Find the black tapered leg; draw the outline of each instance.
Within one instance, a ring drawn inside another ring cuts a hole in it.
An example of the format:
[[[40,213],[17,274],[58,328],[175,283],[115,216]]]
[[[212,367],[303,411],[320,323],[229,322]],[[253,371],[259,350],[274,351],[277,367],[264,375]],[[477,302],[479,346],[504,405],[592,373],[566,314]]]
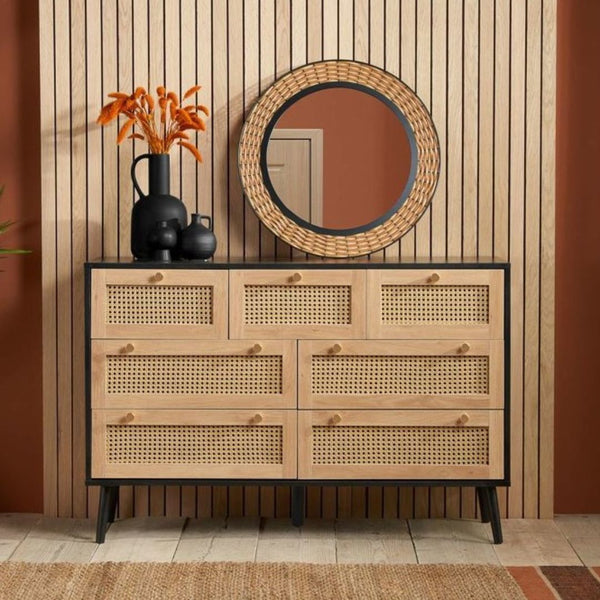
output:
[[[484,487],[477,487],[476,490],[480,508],[481,516],[481,523],[490,523],[490,508],[489,499],[488,488]]]
[[[304,522],[305,502],[305,485],[292,485],[292,524],[297,527],[302,526]]]
[[[100,544],[104,542],[108,522],[110,507],[110,502],[111,488],[107,486],[102,486],[100,489],[99,505],[97,518],[96,539],[96,543]]]
[[[109,488],[109,504],[108,517],[107,521],[109,524],[114,522],[115,520],[119,497],[119,486],[114,486]]]
[[[491,524],[494,542],[496,544],[501,544],[503,540],[500,517],[496,487],[489,487],[487,493],[489,500]]]

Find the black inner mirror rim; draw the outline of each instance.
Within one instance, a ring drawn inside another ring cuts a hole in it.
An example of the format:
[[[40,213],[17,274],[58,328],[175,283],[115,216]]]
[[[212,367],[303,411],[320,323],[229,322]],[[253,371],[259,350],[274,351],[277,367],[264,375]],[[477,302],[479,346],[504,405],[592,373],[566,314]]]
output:
[[[389,99],[378,91],[364,85],[342,81],[333,81],[314,85],[306,88],[291,97],[274,113],[265,130],[260,149],[260,167],[264,184],[271,198],[283,214],[299,225],[316,233],[337,236],[351,235],[365,232],[384,223],[403,206],[410,194],[414,184],[418,166],[418,150],[413,129],[403,112]],[[370,94],[385,104],[392,110],[403,126],[409,142],[411,157],[409,176],[402,193],[390,209],[373,221],[354,228],[340,229],[325,228],[313,224],[301,218],[289,209],[280,198],[274,188],[268,172],[267,159],[267,149],[271,134],[282,114],[292,105],[303,97],[321,90],[329,88],[348,88]]]

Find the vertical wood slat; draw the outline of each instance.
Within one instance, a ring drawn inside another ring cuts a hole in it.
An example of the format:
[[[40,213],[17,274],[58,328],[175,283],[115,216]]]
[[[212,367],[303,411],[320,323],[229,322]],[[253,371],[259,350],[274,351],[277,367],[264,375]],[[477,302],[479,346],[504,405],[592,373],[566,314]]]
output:
[[[117,124],[101,129],[92,122],[110,90],[165,84],[179,92],[197,82],[204,86],[197,98],[214,109],[206,133],[198,138],[205,164],[196,166],[188,155],[172,154],[173,191],[180,194],[189,209],[214,216],[220,256],[288,256],[291,250],[273,238],[243,201],[235,170],[235,150],[243,116],[275,77],[307,62],[336,56],[369,61],[398,75],[420,95],[433,114],[442,147],[442,175],[432,204],[415,229],[385,252],[386,256],[418,257],[496,254],[512,262],[512,488],[499,494],[503,513],[511,517],[552,515],[554,236],[554,152],[556,0],[513,1],[451,0],[444,2],[350,0],[328,3],[276,0],[195,0],[130,2],[126,0],[41,0],[40,29],[42,109],[44,349],[44,504],[47,514],[75,515],[94,514],[97,490],[84,491],[83,465],[82,263],[85,258],[128,256],[130,207],[133,197],[128,171],[132,157],[144,151],[143,144],[115,146]],[[470,516],[475,514],[473,491],[343,487],[310,489],[307,512],[316,516]],[[122,491],[120,514],[239,514],[288,515],[290,490],[248,486],[244,488],[127,488]],[[140,164],[139,177],[145,183],[145,168]]]
[[[547,58],[542,61],[541,78],[541,180],[541,197],[540,234],[541,238],[540,275],[540,375],[540,400],[539,412],[540,428],[539,443],[541,449],[539,471],[539,518],[552,518],[554,514],[553,503],[554,481],[554,352],[555,277],[554,273],[555,235],[554,207],[555,187],[554,169],[555,158],[556,69],[552,58]],[[542,4],[543,13],[541,30],[542,44],[542,57],[554,57],[556,47],[556,0],[544,0]]]
[[[84,330],[76,324],[84,322],[84,279],[80,265],[86,259],[87,227],[74,227],[72,231],[71,271],[72,275],[71,290],[73,307],[72,318],[73,352],[73,372],[72,376],[73,404],[72,408],[73,430],[73,458],[72,462],[73,478],[73,502],[72,513],[77,517],[85,517],[87,513],[87,495],[84,483],[85,475],[85,454],[75,449],[85,447],[85,403],[80,401],[85,395],[85,372],[84,357],[85,343]],[[70,27],[71,35],[71,84],[70,89],[71,101],[71,123],[73,131],[85,131],[87,117],[85,100],[86,80],[86,55],[81,50],[85,45],[85,8],[83,0],[71,3]],[[86,139],[84,135],[71,135],[72,183],[72,204],[71,215],[74,223],[86,223]]]
[[[71,235],[72,168],[70,139],[71,135],[70,74],[70,18],[68,5],[61,3],[55,6],[54,20],[56,33],[54,42],[57,56],[61,56],[69,67],[57,64],[55,75],[55,115],[57,143],[55,159],[56,163],[56,247],[57,307],[57,340],[58,350],[57,361],[58,457],[58,516],[68,516],[72,514],[72,494],[73,484],[72,461],[73,452],[72,441],[72,309],[71,284],[71,262],[72,258]],[[67,143],[60,143],[60,132],[68,132]]]
[[[56,193],[55,142],[56,130],[54,118],[56,112],[55,99],[55,28],[52,2],[41,2],[39,9],[40,24],[47,24],[40,27],[40,87],[42,96],[40,120],[41,136],[41,171],[43,186],[43,206],[42,231],[43,248],[42,259],[42,333],[44,345],[43,358],[43,457],[44,513],[51,516],[58,516],[58,493],[57,400],[57,378],[56,359],[58,354],[56,321],[58,311],[56,288],[58,280],[56,270],[56,227],[57,223],[56,204]]]
[[[478,210],[478,173],[479,113],[479,0],[465,0],[463,7],[463,126],[462,152],[463,166],[462,177],[463,181],[462,194],[462,256],[477,256]],[[473,488],[468,487],[461,490],[461,517],[471,518],[475,517],[475,494]]]

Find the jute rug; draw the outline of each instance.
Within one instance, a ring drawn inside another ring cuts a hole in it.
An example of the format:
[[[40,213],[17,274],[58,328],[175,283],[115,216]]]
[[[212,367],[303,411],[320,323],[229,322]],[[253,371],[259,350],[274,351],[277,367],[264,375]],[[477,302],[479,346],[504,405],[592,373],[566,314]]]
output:
[[[495,566],[453,565],[320,565],[292,563],[117,563],[71,564],[0,563],[0,598],[8,600],[73,600],[77,599],[136,600],[185,600],[189,599],[232,600],[269,599],[302,600],[413,600],[521,600],[525,598],[516,582],[504,568]]]

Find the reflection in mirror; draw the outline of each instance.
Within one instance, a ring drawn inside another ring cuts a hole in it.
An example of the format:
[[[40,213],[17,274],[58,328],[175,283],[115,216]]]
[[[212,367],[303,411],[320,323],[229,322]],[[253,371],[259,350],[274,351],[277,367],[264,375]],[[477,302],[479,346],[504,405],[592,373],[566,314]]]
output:
[[[269,138],[267,149],[267,167],[272,186],[284,206],[301,219],[314,226],[335,230],[343,230],[363,227],[381,218],[394,207],[405,191],[411,172],[411,145],[403,122],[387,104],[369,93],[349,87],[329,87],[309,93],[291,104],[277,120]]]

